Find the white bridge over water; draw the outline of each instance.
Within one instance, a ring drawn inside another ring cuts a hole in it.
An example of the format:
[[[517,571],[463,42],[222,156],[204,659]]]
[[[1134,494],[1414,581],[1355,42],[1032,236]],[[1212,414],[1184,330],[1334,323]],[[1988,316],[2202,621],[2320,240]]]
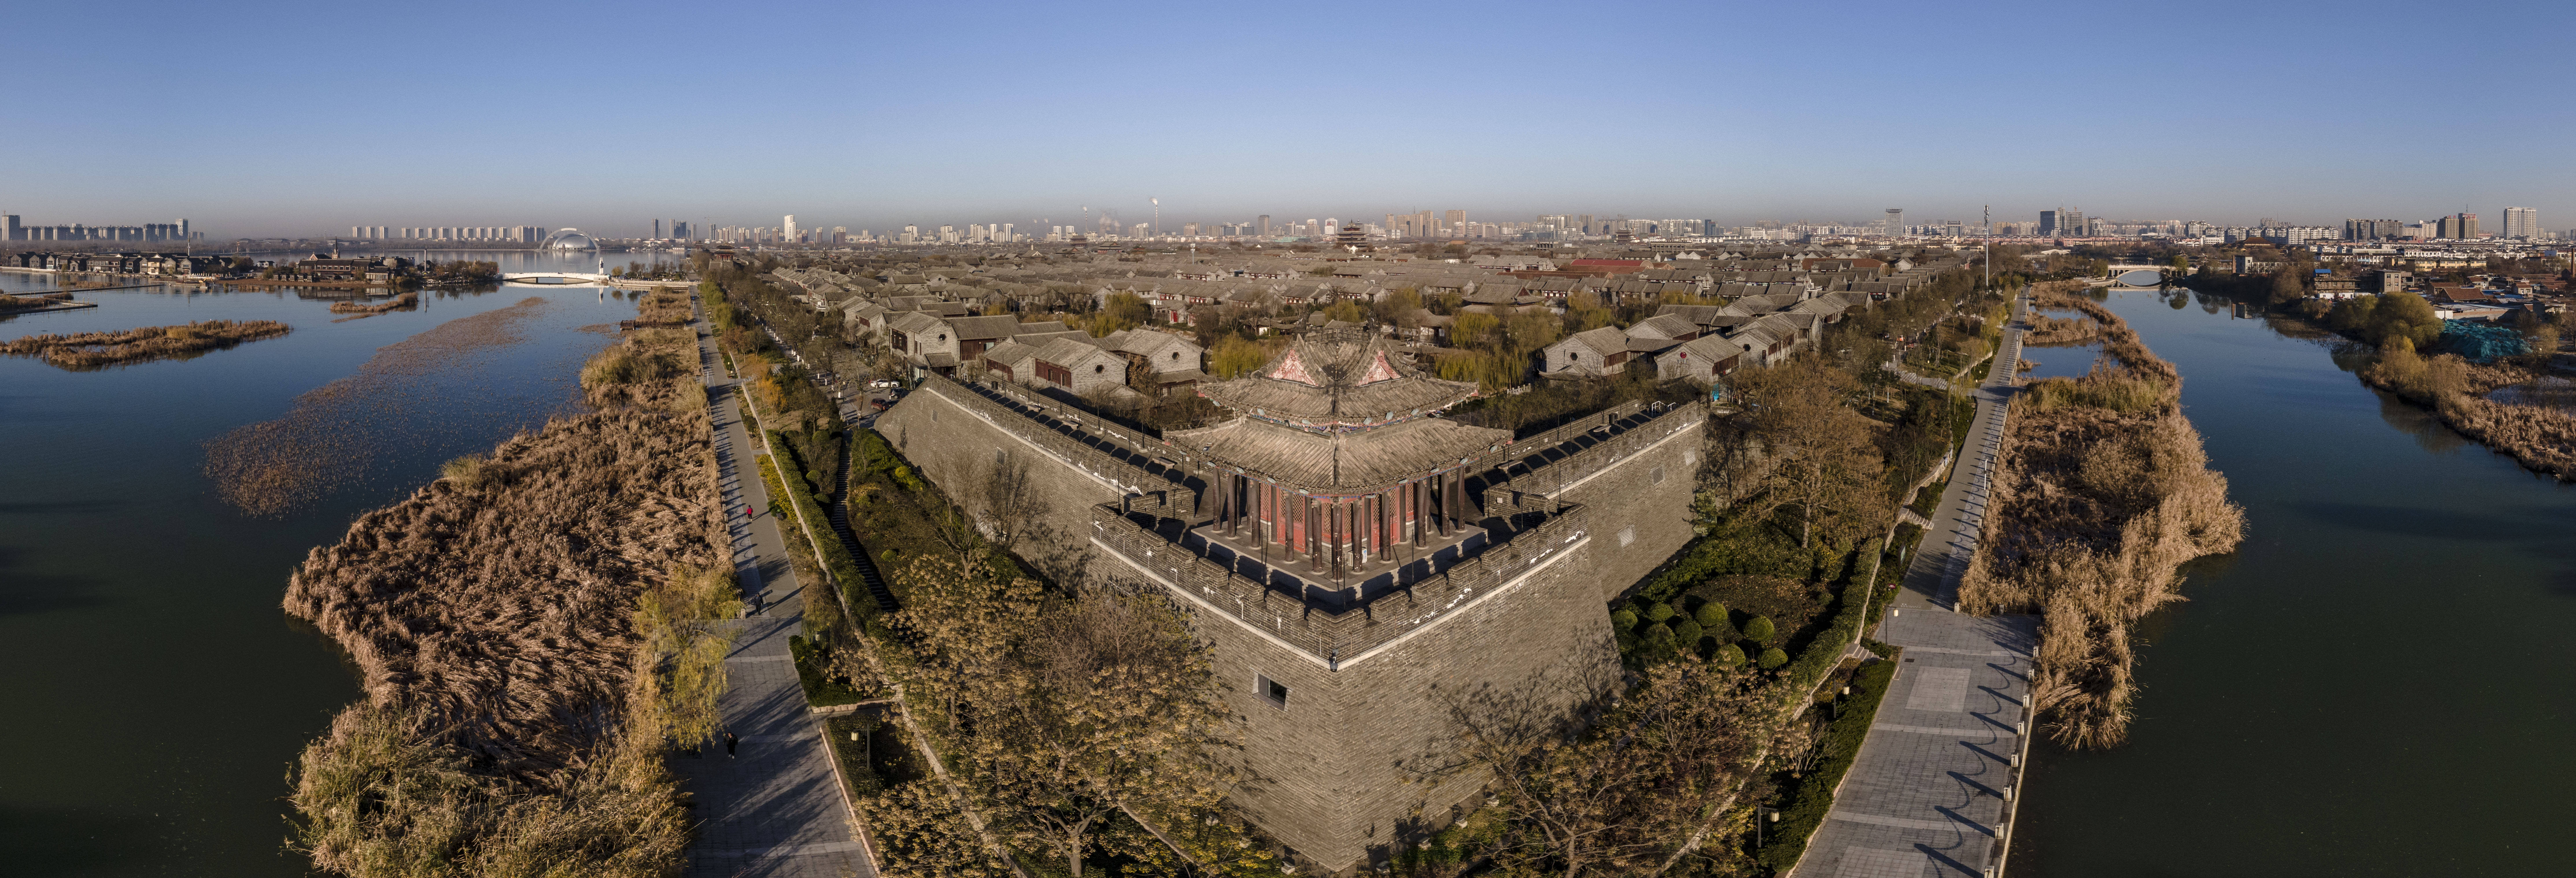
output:
[[[503,273],[501,277],[504,283],[545,284],[597,284],[609,282],[613,276],[602,273],[587,273],[552,271],[541,272]]]
[[[2163,285],[2167,280],[2164,273],[2170,266],[2141,264],[2113,264],[2108,266],[2112,286],[2124,288],[2153,288]]]
[[[507,273],[501,275],[502,283],[509,284],[555,285],[595,285],[631,290],[675,289],[684,290],[693,286],[693,282],[682,280],[664,280],[630,279],[609,274],[551,271]]]

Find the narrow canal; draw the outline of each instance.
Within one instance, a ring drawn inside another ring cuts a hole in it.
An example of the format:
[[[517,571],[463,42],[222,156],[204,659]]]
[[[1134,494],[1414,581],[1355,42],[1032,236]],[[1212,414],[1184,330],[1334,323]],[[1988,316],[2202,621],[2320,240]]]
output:
[[[632,316],[633,304],[593,288],[498,287],[425,295],[421,307],[351,321],[293,290],[204,292],[178,287],[76,293],[99,308],[0,319],[0,338],[163,325],[210,319],[286,321],[293,333],[187,359],[73,373],[24,357],[0,357],[0,651],[0,748],[11,755],[0,779],[0,870],[14,876],[300,876],[306,861],[283,851],[289,763],[359,689],[335,646],[279,609],[286,576],[311,548],[337,541],[355,515],[403,496],[435,476],[439,462],[476,450],[575,405],[579,362],[613,338],[613,322]],[[322,487],[319,498],[281,517],[253,517],[226,503],[205,471],[211,439],[294,412],[300,394],[365,371],[379,351],[459,320],[513,309],[510,319],[474,322],[494,332],[444,332],[448,345],[339,400],[339,411],[363,416],[311,433],[367,460]],[[594,270],[594,258],[546,260],[519,253],[505,269]],[[1,274],[0,290],[43,291],[52,285],[40,276]]]
[[[2232,315],[2225,302],[2146,290],[2112,293],[2108,303],[2185,376],[2183,403],[2250,522],[2241,550],[2185,567],[2187,598],[2144,624],[2137,717],[2125,747],[2093,754],[2038,747],[2028,774],[2009,869],[2014,878],[2206,875],[2563,875],[2568,867],[2567,791],[2576,790],[2576,749],[2568,746],[2576,708],[2576,656],[2566,648],[2576,609],[2576,491],[2456,436],[2420,411],[2366,388],[2336,363],[2355,360],[2339,339]],[[2058,374],[2083,371],[2072,349],[2031,349]]]

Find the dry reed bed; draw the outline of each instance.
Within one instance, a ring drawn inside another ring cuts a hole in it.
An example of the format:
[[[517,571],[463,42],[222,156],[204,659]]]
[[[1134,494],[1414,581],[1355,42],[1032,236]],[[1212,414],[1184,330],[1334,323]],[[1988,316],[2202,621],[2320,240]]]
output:
[[[49,364],[69,370],[86,370],[164,359],[189,357],[211,350],[286,335],[292,328],[282,322],[262,320],[237,321],[211,320],[179,325],[145,327],[115,332],[93,332],[68,335],[37,334],[0,345],[0,354],[38,357]]]
[[[420,295],[416,292],[406,292],[390,300],[375,304],[363,304],[356,302],[344,301],[331,303],[328,310],[332,313],[351,314],[361,317],[372,316],[396,309],[414,307],[418,302]]]
[[[2129,369],[2151,379],[2170,385],[2178,395],[2180,375],[2172,365],[2153,354],[2124,320],[2101,303],[2057,285],[2043,284],[2033,286],[2034,307],[2039,309],[2079,311],[2096,323],[2105,353]]]
[[[2025,347],[2048,347],[2082,345],[2100,336],[2100,324],[2089,318],[2059,318],[2046,315],[2031,315],[2027,321],[2029,328],[2023,333],[2022,342]]]
[[[401,502],[360,516],[339,544],[314,550],[290,579],[284,603],[289,613],[313,622],[350,652],[371,700],[423,719],[506,772],[545,772],[592,745],[627,689],[636,642],[628,619],[641,589],[676,565],[713,566],[719,559],[707,539],[719,502],[703,459],[712,452],[704,420],[677,413],[627,410],[565,417],[503,443],[465,479],[440,479]]]
[[[2486,397],[2499,387],[2544,378],[2544,372],[2515,366],[2475,364],[2448,353],[2426,359],[2410,351],[2386,351],[2359,373],[2365,383],[2429,407],[2443,424],[2490,449],[2511,456],[2524,467],[2566,481],[2576,481],[2576,414],[2555,406],[2506,403]]]
[[[361,876],[457,874],[662,876],[677,873],[690,822],[663,759],[671,692],[654,670],[663,655],[643,631],[646,593],[661,594],[707,569],[730,571],[705,406],[669,405],[630,406],[560,418],[446,467],[445,477],[357,520],[338,544],[314,550],[290,578],[283,607],[329,634],[352,655],[368,697],[346,709],[301,758],[295,801],[302,816],[293,844],[324,870]],[[721,643],[715,651],[718,689],[697,694],[708,705],[721,686]],[[659,340],[694,345],[693,333]]]
[[[2227,500],[2225,476],[2209,469],[2200,436],[2178,409],[2179,373],[2148,351],[2116,314],[2087,301],[2118,365],[2080,377],[2036,381],[2015,398],[1980,544],[1959,589],[1960,609],[1973,613],[2023,612],[2040,614],[2040,647],[2031,689],[2044,728],[2057,742],[2082,749],[2113,746],[2123,741],[2135,691],[2131,629],[2152,610],[2180,598],[2176,570],[2190,559],[2233,550],[2242,539],[2243,510]]]

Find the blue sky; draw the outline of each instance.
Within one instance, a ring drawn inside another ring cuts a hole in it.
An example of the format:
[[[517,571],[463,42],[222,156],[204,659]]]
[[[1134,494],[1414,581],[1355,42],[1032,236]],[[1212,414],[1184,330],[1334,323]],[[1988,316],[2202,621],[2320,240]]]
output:
[[[1664,218],[1864,220],[1901,206],[1912,220],[1975,219],[1980,203],[2013,220],[2062,204],[2108,218],[2335,221],[2350,215],[2418,219],[2466,208],[2496,223],[2503,205],[2539,207],[2545,227],[2576,228],[2573,5],[2481,3],[1201,4],[470,4],[147,3],[25,5],[6,14],[14,112],[0,146],[0,208],[33,222],[137,224],[187,216],[216,237],[345,231],[347,225],[552,225],[634,235],[654,216],[773,226],[784,213],[821,227],[1072,220],[1085,205],[1140,222],[1160,196],[1165,223],[1451,210],[1502,220],[1555,211]]]

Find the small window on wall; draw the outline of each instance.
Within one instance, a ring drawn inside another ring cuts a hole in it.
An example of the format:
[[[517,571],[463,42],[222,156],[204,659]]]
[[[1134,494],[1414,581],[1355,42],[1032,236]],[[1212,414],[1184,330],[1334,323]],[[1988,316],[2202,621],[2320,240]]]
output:
[[[1256,688],[1261,698],[1273,706],[1284,710],[1288,705],[1290,691],[1288,687],[1266,676],[1256,674]]]

